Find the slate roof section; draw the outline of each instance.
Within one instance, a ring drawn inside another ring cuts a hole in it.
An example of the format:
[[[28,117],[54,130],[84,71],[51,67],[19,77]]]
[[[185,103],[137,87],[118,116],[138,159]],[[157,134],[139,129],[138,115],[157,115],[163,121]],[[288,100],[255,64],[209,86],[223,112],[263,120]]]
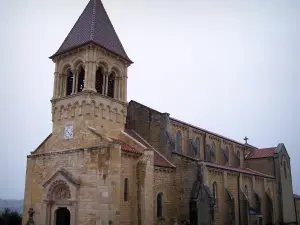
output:
[[[246,159],[253,159],[262,158],[273,157],[273,156],[275,152],[276,147],[271,147],[273,148],[267,148],[252,150],[246,157]]]
[[[133,130],[128,129],[124,131],[132,137],[148,148],[153,149],[154,153],[154,165],[157,166],[164,167],[175,168],[175,166],[164,157],[155,149],[144,139],[135,131]]]
[[[238,168],[222,165],[213,163],[205,162],[205,164],[209,167],[211,167],[224,170],[240,173],[248,174],[251,175],[264,177],[269,178],[273,178],[275,177],[265,174],[252,170],[245,168]]]
[[[131,63],[132,62],[127,55],[119,38],[113,26],[101,1],[102,0],[90,0],[86,7],[73,27],[56,53],[49,58],[52,58],[58,55],[78,47],[82,46],[89,43],[94,43],[101,46],[107,50],[112,52]]]

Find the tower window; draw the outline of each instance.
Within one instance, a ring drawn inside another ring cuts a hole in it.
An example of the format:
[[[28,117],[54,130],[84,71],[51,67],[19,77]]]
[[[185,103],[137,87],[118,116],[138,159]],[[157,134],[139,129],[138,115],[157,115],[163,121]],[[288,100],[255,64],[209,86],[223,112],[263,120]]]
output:
[[[124,201],[128,201],[128,179],[127,177],[124,181]]]
[[[157,218],[162,218],[162,207],[163,195],[160,191],[160,193],[158,193],[157,198],[157,203],[156,201],[157,207]]]
[[[84,83],[85,73],[84,69],[81,67],[80,71],[78,75],[78,81],[77,88],[77,92],[81,92],[82,91],[84,87]]]
[[[115,81],[115,76],[113,72],[112,74],[109,75],[108,80],[107,89],[108,87],[107,93],[108,97],[114,98]]]
[[[103,81],[104,77],[102,68],[100,66],[96,72],[96,76],[95,87],[97,92],[101,94],[104,94],[103,87]]]
[[[67,76],[66,87],[66,94],[67,96],[71,94],[72,94],[73,85],[74,79],[73,73],[70,71],[69,71]]]
[[[211,158],[211,161],[214,162],[216,161],[216,147],[215,142],[212,142]]]
[[[182,136],[181,131],[178,130],[176,134],[176,144],[175,148],[177,149],[175,149],[177,153],[181,153],[182,151]]]

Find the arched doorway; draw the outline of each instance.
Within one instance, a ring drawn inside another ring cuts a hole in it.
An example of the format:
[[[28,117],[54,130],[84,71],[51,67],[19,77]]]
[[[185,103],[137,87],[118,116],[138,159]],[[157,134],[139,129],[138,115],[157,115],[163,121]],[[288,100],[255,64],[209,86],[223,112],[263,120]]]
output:
[[[64,207],[60,208],[58,208],[55,212],[56,221],[55,225],[70,225],[70,213],[68,209]]]

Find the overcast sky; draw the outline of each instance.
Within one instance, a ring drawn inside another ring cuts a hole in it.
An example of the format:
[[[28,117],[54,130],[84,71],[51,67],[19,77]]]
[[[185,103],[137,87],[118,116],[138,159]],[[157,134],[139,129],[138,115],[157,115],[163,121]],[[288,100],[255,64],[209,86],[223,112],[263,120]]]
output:
[[[284,142],[291,158],[294,191],[300,193],[300,177],[299,153],[300,113],[299,93],[300,49],[300,1],[252,0],[180,0],[103,0],[104,5],[121,40],[129,56],[135,62],[128,70],[128,100],[135,100],[162,112],[168,112],[176,118],[242,142],[246,134],[249,138],[249,143],[258,147],[272,147]],[[0,57],[2,85],[0,90],[1,110],[0,198],[23,198],[25,177],[26,156],[38,146],[51,131],[51,107],[50,100],[52,96],[54,64],[49,58],[59,47],[88,2],[88,0],[29,0],[7,1],[3,0],[0,7],[1,47]]]

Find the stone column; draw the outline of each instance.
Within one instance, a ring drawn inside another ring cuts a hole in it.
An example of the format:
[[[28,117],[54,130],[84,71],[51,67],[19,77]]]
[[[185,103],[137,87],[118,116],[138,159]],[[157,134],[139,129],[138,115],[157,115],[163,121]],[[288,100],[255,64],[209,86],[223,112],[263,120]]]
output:
[[[60,73],[56,72],[54,74],[54,83],[53,94],[53,98],[56,98],[58,94],[58,88],[59,76],[58,78],[59,74]]]
[[[106,94],[103,94],[107,96],[108,86],[108,79],[109,73],[106,73],[105,76],[105,92],[104,93]]]
[[[90,87],[91,91],[97,92],[96,87],[95,89],[96,75],[97,67],[96,62],[93,61],[91,64],[91,68],[90,81]]]
[[[122,94],[122,90],[123,80],[121,76],[119,82],[119,87],[118,91],[119,95],[118,96],[120,101],[122,101],[122,96],[123,98]]]
[[[123,79],[123,101],[126,102],[127,102],[127,77],[128,79],[127,74],[127,70],[126,68],[125,73]]]
[[[72,70],[73,79],[72,94],[73,94],[77,93],[77,89],[78,75],[78,70]]]
[[[67,96],[66,95],[66,88],[65,90],[66,86],[66,75],[64,74],[62,74],[61,79],[61,88],[60,93],[61,91],[60,96],[61,97]]]
[[[115,77],[115,81],[114,92],[114,98],[118,100],[119,100],[119,91],[120,81],[120,77]]]
[[[101,94],[104,95],[105,95],[106,79],[106,73],[107,72],[103,73],[103,79],[102,90]]]
[[[85,64],[84,68],[85,72],[84,81],[84,86],[83,91],[85,91],[89,90],[89,84],[88,79],[89,81],[90,66],[90,61],[86,61]]]
[[[57,79],[58,80],[56,96],[56,97],[60,98],[58,97],[62,97],[63,80],[62,78],[63,78],[62,74],[59,73]]]
[[[153,208],[153,194],[154,196],[153,189],[153,175],[154,171],[153,162],[153,151],[144,151],[144,153],[138,163],[137,167],[138,191],[138,205],[139,209],[138,212],[138,216],[139,224],[142,225],[148,225],[153,224],[154,215]]]

